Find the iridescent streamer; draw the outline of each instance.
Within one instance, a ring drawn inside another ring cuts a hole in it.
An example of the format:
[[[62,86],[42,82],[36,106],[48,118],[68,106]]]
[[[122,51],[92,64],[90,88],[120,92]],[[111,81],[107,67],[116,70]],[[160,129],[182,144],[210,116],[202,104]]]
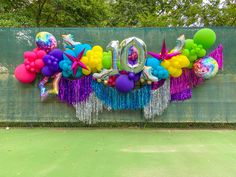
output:
[[[164,83],[159,89],[153,90],[151,92],[151,99],[148,105],[144,107],[144,115],[145,119],[152,119],[156,117],[157,116],[161,115],[168,106],[169,105],[170,97],[170,81],[169,79],[164,82]]]
[[[62,78],[59,84],[59,92],[58,96],[60,100],[69,104],[75,104],[84,101],[88,98],[92,91],[91,84],[91,76],[84,76],[76,80],[66,79],[68,78]]]
[[[140,109],[142,108],[147,104],[148,104],[150,100],[151,86],[149,85],[143,86],[142,88],[134,90],[130,92],[126,93],[122,93],[118,91],[114,88],[113,87],[109,87],[101,83],[95,82],[97,81],[92,81],[92,87],[95,94],[98,99],[100,99],[104,106],[108,107],[114,110],[125,110],[123,109],[130,110]]]
[[[96,123],[98,119],[98,113],[102,111],[103,109],[103,105],[101,101],[97,98],[96,97],[94,93],[92,93],[89,97],[89,98],[84,101],[83,101],[72,105],[75,107],[76,111],[76,117],[81,121],[88,124]]]

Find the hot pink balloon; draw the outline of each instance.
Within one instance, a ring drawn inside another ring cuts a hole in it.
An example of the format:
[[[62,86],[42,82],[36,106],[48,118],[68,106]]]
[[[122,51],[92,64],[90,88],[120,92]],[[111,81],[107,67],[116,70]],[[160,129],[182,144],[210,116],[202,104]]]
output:
[[[30,83],[34,81],[36,77],[36,74],[27,70],[26,69],[24,64],[21,64],[17,66],[15,70],[14,74],[17,80],[22,83],[26,84]]]

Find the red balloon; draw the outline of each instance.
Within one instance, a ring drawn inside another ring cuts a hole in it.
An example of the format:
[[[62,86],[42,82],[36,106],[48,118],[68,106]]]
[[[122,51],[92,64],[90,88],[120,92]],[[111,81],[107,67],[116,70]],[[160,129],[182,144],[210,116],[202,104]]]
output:
[[[17,66],[14,73],[15,76],[18,81],[25,84],[30,83],[34,81],[36,77],[36,74],[28,71],[28,69],[27,71],[24,64],[21,64]]]

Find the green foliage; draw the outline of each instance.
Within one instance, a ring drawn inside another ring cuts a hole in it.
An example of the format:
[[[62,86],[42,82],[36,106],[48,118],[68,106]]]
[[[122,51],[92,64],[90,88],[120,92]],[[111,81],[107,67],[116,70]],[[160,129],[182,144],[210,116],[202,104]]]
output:
[[[235,0],[210,0],[206,1],[200,0],[138,0],[16,0],[0,0],[0,26],[3,27],[60,27],[102,27],[107,26],[118,27],[125,27],[129,26],[136,27],[147,27],[152,26],[156,27],[179,26],[236,26],[236,5]]]

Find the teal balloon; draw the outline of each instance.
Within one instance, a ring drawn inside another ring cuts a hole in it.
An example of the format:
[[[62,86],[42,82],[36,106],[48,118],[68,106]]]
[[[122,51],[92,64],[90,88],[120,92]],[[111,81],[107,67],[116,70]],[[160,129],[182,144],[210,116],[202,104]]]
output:
[[[75,46],[74,51],[77,57],[80,53],[81,53],[83,49],[85,49],[84,54],[85,55],[86,54],[88,50],[92,50],[92,47],[88,44],[79,44]]]
[[[152,57],[148,58],[147,57],[146,66],[149,66],[153,68],[153,69],[157,69],[158,66],[160,66],[161,61],[160,61],[155,58],[150,58]]]
[[[195,43],[197,44],[201,44],[202,45],[204,49],[209,49],[207,48],[213,47],[211,46],[215,43],[216,39],[216,34],[212,29],[206,28],[204,28],[199,30],[194,34],[194,38],[193,38]]]

